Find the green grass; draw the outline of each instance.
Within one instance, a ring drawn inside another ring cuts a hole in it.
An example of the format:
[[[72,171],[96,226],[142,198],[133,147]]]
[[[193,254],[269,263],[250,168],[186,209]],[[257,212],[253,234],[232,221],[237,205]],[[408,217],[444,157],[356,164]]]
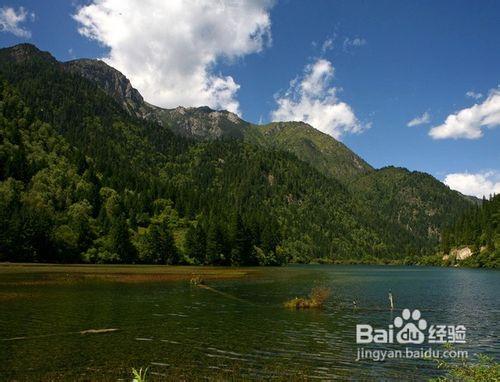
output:
[[[295,297],[295,298],[284,303],[284,307],[291,309],[299,309],[322,308],[326,300],[327,300],[331,293],[330,289],[322,287],[316,287],[312,289],[312,290],[308,298],[301,298]]]
[[[144,369],[144,370],[141,368],[138,370],[134,368],[132,370],[133,378],[133,382],[146,382],[147,380],[147,378],[148,368]]]
[[[465,360],[458,364],[447,362],[442,360],[438,360],[438,368],[441,369],[447,370],[447,374],[444,376],[429,380],[432,382],[446,382],[450,381],[473,382],[487,382],[500,381],[500,364],[489,357],[485,355],[477,355],[477,361],[472,362]]]

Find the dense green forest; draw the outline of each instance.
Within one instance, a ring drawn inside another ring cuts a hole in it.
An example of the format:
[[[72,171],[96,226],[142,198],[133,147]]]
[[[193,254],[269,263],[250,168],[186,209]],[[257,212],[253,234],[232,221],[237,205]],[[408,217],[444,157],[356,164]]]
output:
[[[215,264],[275,264],[290,260],[304,262],[325,252],[348,257],[352,253],[368,255],[374,251],[373,244],[382,245],[374,233],[355,220],[356,211],[343,186],[310,169],[308,165],[283,152],[267,151],[235,141],[227,142],[218,141],[189,146],[188,142],[169,136],[167,141],[176,143],[164,148],[163,152],[171,151],[170,158],[164,154],[155,154],[151,147],[139,148],[153,138],[134,135],[134,124],[122,124],[115,120],[105,130],[96,119],[82,125],[88,132],[81,149],[71,146],[50,124],[40,121],[5,81],[2,85],[1,114],[1,164],[2,225],[1,251],[7,261],[64,261],[176,263],[182,261]],[[159,144],[162,138],[151,125],[149,131]],[[78,133],[68,128],[67,135]]]
[[[469,202],[428,175],[418,178],[407,170],[396,169],[397,176],[389,176],[392,170],[372,170],[364,162],[360,164],[368,173],[362,171],[358,180],[340,181],[337,177],[353,168],[344,163],[331,177],[322,163],[309,163],[315,158],[307,153],[302,160],[294,153],[269,144],[259,144],[242,139],[197,140],[177,134],[169,126],[130,114],[97,84],[64,67],[48,54],[42,54],[33,45],[0,50],[0,226],[0,259],[10,261],[161,263],[166,264],[269,265],[309,261],[416,262],[420,256],[433,253],[438,242],[440,225],[450,223]],[[328,154],[332,165],[335,156]]]
[[[452,249],[464,246],[468,246],[473,251],[474,255],[462,261],[459,265],[477,267],[491,267],[500,268],[500,194],[492,197],[488,200],[483,198],[481,205],[472,208],[464,214],[451,225],[443,230],[441,245],[441,249],[444,254],[449,254]]]
[[[411,172],[405,169],[390,166],[374,171],[356,179],[350,183],[350,190],[358,195],[364,206],[364,219],[382,228],[380,232],[384,240],[390,240],[394,237],[399,237],[399,245],[405,247],[416,256],[424,255],[430,251],[441,238],[441,227],[450,225],[458,217],[460,212],[469,208],[473,205],[459,195],[450,195],[450,191],[447,186],[435,180],[432,176],[421,172]],[[416,250],[414,242],[418,243]]]

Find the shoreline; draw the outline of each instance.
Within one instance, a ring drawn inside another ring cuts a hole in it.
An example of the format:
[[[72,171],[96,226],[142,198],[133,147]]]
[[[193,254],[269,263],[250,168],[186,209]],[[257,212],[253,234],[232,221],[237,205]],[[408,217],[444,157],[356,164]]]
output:
[[[231,266],[196,265],[176,265],[154,264],[114,264],[62,263],[28,263],[0,262],[0,274],[41,273],[65,273],[107,275],[162,275],[166,277],[189,280],[193,276],[201,276],[208,279],[227,278],[239,278],[258,274],[259,270],[271,268],[281,269],[280,268],[303,266],[330,266],[334,265],[349,266],[373,266],[392,267],[396,266],[415,267],[454,268],[473,269],[490,269],[494,270],[498,268],[478,268],[454,265],[456,266],[441,264],[412,264],[401,262],[355,262],[349,260],[345,261],[325,262],[295,263],[290,263],[280,266],[243,266],[239,267]]]

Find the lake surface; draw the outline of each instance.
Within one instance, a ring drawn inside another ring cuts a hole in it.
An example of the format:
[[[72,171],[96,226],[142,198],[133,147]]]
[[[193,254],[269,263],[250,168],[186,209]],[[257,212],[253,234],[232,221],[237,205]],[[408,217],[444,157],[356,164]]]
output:
[[[458,347],[469,351],[469,357],[478,352],[488,354],[499,361],[500,275],[499,271],[422,267],[317,265],[258,269],[253,275],[237,279],[206,281],[212,289],[196,287],[185,281],[120,282],[89,278],[71,282],[44,282],[50,274],[50,267],[42,273],[5,273],[0,269],[0,380],[131,380],[130,368],[149,367],[151,380],[187,380],[208,378],[283,379],[425,380],[438,374],[434,362],[425,360],[393,359],[380,362],[369,360],[357,361],[356,324],[366,323],[385,329],[404,308],[419,309],[429,324],[466,325],[467,343]],[[323,310],[296,311],[283,308],[283,302],[296,296],[305,296],[317,285],[331,288],[332,294]],[[88,329],[120,329],[112,332],[80,334]],[[388,309],[388,290],[395,296],[395,311]]]

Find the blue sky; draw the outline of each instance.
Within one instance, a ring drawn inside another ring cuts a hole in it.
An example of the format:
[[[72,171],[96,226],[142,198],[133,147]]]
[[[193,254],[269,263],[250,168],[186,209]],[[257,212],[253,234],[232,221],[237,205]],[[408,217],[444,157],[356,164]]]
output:
[[[31,42],[62,60],[84,57],[105,57],[127,75],[147,99],[163,106],[211,103],[241,113],[244,119],[254,122],[268,122],[272,119],[305,119],[316,127],[340,139],[375,167],[393,165],[428,172],[460,191],[477,195],[500,190],[500,127],[500,95],[496,96],[500,82],[500,1],[300,1],[282,0],[271,3],[265,0],[250,2],[231,0],[215,13],[198,12],[186,1],[172,10],[161,1],[135,2],[142,5],[134,10],[134,2],[109,0],[80,2],[55,0],[47,1],[20,0],[3,2],[3,11],[11,7],[18,16],[24,9],[25,19],[16,23],[22,31],[5,28],[0,35],[0,46],[7,46],[26,41]],[[115,9],[115,14],[103,19],[103,7],[80,8],[94,3]],[[428,112],[428,123],[407,127],[409,121]],[[158,54],[153,53],[142,46],[154,46]],[[450,120],[445,124],[446,117],[465,111]],[[477,98],[466,96],[467,91],[475,93]],[[79,32],[78,28],[86,25],[87,31]],[[203,85],[209,90],[195,91]],[[440,128],[429,135],[433,127]],[[308,113],[313,104],[315,112]]]

